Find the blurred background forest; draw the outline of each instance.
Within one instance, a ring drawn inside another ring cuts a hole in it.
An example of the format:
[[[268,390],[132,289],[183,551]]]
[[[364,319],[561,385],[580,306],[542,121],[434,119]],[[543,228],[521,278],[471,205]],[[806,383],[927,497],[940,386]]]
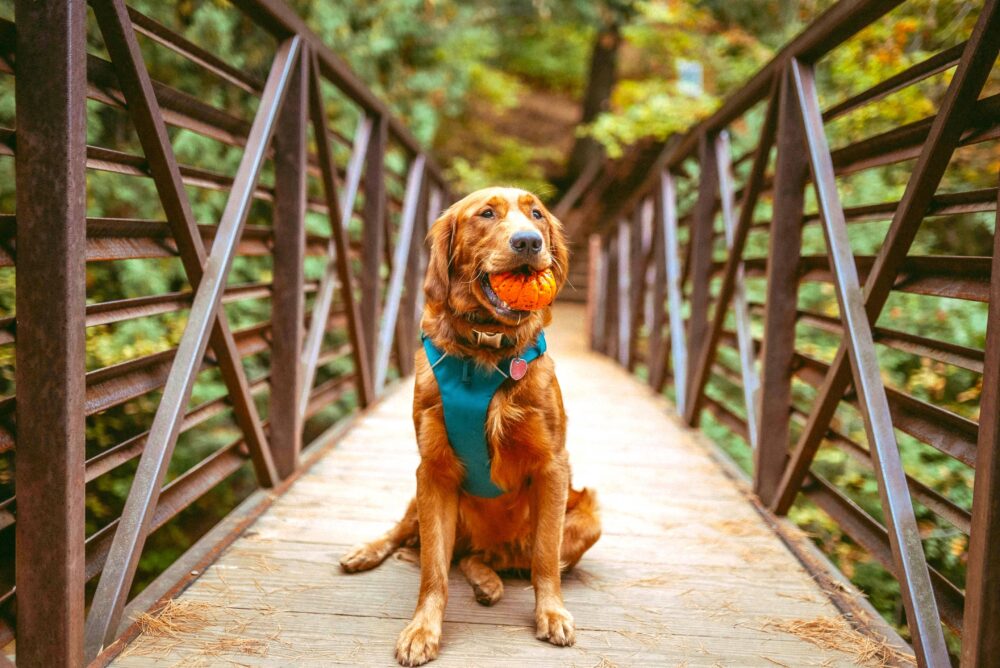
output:
[[[833,3],[829,0],[764,0],[746,3],[721,0],[510,0],[500,3],[471,0],[289,0],[294,9],[438,157],[459,194],[487,184],[520,185],[553,200],[570,185],[590,159],[616,159],[637,147],[663,141],[710,113],[814,17]],[[960,0],[913,0],[895,11],[892,25],[879,21],[823,61],[819,73],[824,104],[841,99],[966,38],[977,3]],[[262,80],[274,47],[225,0],[133,0],[130,4]],[[979,374],[903,353],[879,350],[886,381],[971,419],[978,416]],[[903,623],[897,583],[819,511],[803,502],[792,515],[894,624]],[[245,485],[221,486],[154,535],[141,563],[139,587],[162,570],[241,499],[253,487],[252,474],[243,471]],[[183,312],[88,328],[88,368],[99,368],[176,346],[186,320]],[[940,299],[935,308],[912,308],[919,296],[894,294],[885,312],[892,326],[982,350],[986,305]],[[164,258],[88,265],[88,300],[95,302],[182,289],[187,283],[179,261]],[[948,84],[948,71],[828,126],[832,146],[929,115]],[[970,508],[972,473],[967,467],[912,439],[900,438],[909,472],[963,508]],[[918,237],[915,253],[989,255],[994,223],[989,215],[938,219]],[[151,184],[104,174],[89,181],[89,215],[154,219],[159,211]],[[174,54],[141,42],[152,76],[242,117],[253,111],[238,91],[222,87],[204,88]],[[88,450],[95,452],[147,427],[158,396],[154,393],[115,408],[101,422],[88,422]],[[875,516],[880,518],[874,477],[837,450],[823,451],[816,466]],[[964,578],[965,534],[923,512],[926,549],[931,563],[959,581]],[[995,186],[1000,160],[996,145],[958,153],[942,189],[957,191]],[[841,183],[845,205],[887,201],[900,195],[911,165],[864,172]],[[88,490],[88,535],[119,514],[134,468],[124,467],[118,474],[100,477]],[[241,153],[187,131],[172,134],[180,161],[231,174]],[[175,474],[238,434],[231,420],[219,420],[180,442],[171,471]],[[102,108],[89,116],[88,141],[105,147],[135,146],[125,115]],[[859,255],[877,253],[887,227],[883,221],[852,228],[852,244]],[[831,285],[803,287],[802,306],[835,316],[836,304]],[[721,425],[707,419],[707,430],[745,467],[750,459],[744,443]],[[839,344],[837,335],[812,330],[802,334],[812,355],[829,362]],[[216,220],[224,194],[191,190],[198,219]],[[226,307],[235,330],[266,318],[251,300]],[[13,211],[13,161],[0,159],[0,213]],[[231,281],[267,279],[263,258],[238,258]],[[12,78],[0,76],[0,126],[13,124]],[[0,384],[5,395],[13,389],[13,346],[0,346]],[[0,311],[13,315],[13,269],[0,269]],[[198,384],[194,403],[225,394],[216,375]],[[307,427],[314,435],[351,407],[334,404]],[[841,431],[864,442],[860,416],[837,414]],[[759,119],[749,118],[745,133],[733,136],[735,156],[751,143]],[[740,389],[715,382],[710,392],[739,407]],[[802,252],[823,253],[822,235],[813,228]],[[750,240],[747,256],[767,255],[766,236]],[[12,461],[0,458],[0,485],[10,489]],[[748,286],[751,301],[763,301],[763,281]],[[251,379],[267,364],[251,357],[246,365]],[[12,2],[1,0],[0,17],[12,21]],[[103,46],[92,25],[91,51],[103,54]],[[813,395],[799,386],[797,400],[807,408]],[[723,356],[722,362],[737,369],[737,358]],[[349,135],[353,124],[348,118],[342,130]]]

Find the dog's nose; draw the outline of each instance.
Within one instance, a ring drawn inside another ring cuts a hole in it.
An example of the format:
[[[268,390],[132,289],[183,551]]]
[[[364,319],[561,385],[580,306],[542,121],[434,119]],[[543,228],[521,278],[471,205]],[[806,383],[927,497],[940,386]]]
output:
[[[510,239],[510,244],[514,251],[520,254],[536,254],[540,252],[543,244],[543,239],[540,233],[535,230],[523,230],[515,233]]]

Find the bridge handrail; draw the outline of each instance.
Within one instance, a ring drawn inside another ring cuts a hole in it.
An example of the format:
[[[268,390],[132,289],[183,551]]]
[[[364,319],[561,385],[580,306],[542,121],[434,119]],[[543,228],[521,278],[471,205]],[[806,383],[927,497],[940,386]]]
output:
[[[222,489],[239,500],[252,488],[276,488],[300,472],[303,449],[336,439],[346,418],[376,401],[391,378],[411,372],[425,258],[423,232],[450,194],[440,168],[405,126],[282,0],[234,0],[259,51],[269,50],[274,58],[265,79],[119,0],[89,1],[106,54],[88,49],[88,2],[48,3],[17,0],[14,21],[0,20],[0,77],[13,76],[17,123],[0,128],[0,160],[14,159],[16,214],[0,214],[0,270],[17,267],[16,315],[0,320],[0,345],[14,346],[17,392],[0,399],[0,454],[7,469],[17,453],[14,492],[0,495],[0,532],[16,536],[16,550],[0,550],[0,646],[15,640],[19,665],[81,665],[109,651],[133,613],[179,585],[177,571],[195,557],[188,551],[135,597],[133,584],[148,538],[182,514],[209,508]],[[151,277],[165,257],[180,259],[189,288],[139,295],[116,285],[87,304],[86,272],[99,269],[114,277],[124,261],[138,262]],[[140,318],[184,317],[178,338],[151,341],[148,350],[120,351],[107,366],[87,348],[88,328],[117,328]],[[225,174],[178,150],[172,132],[195,135],[203,152],[243,151],[237,168]],[[119,201],[103,177],[151,184],[163,220],[136,217],[150,206]],[[86,533],[88,500],[107,505],[106,480],[124,483],[130,491],[120,514],[94,516]],[[153,80],[145,61],[146,49],[171,51],[179,73],[169,80]],[[87,124],[101,115],[127,138],[88,146]],[[218,448],[198,447],[198,437],[235,422],[239,436]],[[218,372],[227,390],[205,397],[212,376]],[[175,448],[185,450],[185,470],[171,470]],[[199,81],[196,95],[181,76]],[[220,105],[218,90],[232,97]],[[240,279],[228,281],[235,265]]]
[[[783,515],[804,497],[816,505],[899,581],[907,624],[920,665],[950,666],[948,640],[961,640],[962,666],[994,665],[1000,655],[1000,636],[993,627],[1000,614],[1000,430],[1000,232],[980,256],[908,254],[924,217],[997,214],[998,187],[936,193],[956,150],[998,140],[1000,133],[1000,97],[982,93],[995,70],[1000,34],[998,2],[987,0],[974,9],[975,26],[965,39],[823,109],[817,91],[817,62],[875,22],[895,23],[898,1],[842,0],[821,15],[708,118],[667,142],[647,172],[628,177],[637,185],[590,238],[589,316],[592,346],[631,369],[642,369],[657,392],[670,388],[681,418],[697,428],[705,412],[747,444],[756,493],[764,507]],[[878,324],[879,316],[890,296],[902,293],[989,304],[984,349]],[[982,375],[979,420],[886,382],[875,346]],[[954,71],[934,114],[830,149],[825,124],[860,110],[878,116],[880,99],[948,70]],[[897,431],[965,465],[976,474],[972,507],[936,489],[919,470],[904,469]],[[842,205],[838,180],[860,172],[890,168],[907,161],[914,166],[899,199]],[[913,503],[921,504],[921,522],[934,518],[968,540],[966,580],[927,561]],[[849,460],[875,474],[879,498],[838,488],[812,462],[820,446],[839,449]],[[875,256],[853,253],[850,243],[856,222],[892,221]],[[838,299],[826,312],[800,305],[804,283],[823,282]],[[802,327],[840,339],[832,360],[800,345]],[[803,251],[803,229],[821,226],[826,253],[812,256]],[[845,410],[862,417],[864,440],[839,426],[834,413]],[[732,156],[731,133],[751,146],[740,158]],[[747,254],[751,235],[760,249],[766,235],[768,254]],[[625,161],[605,166],[605,175],[635,167]],[[805,190],[815,192],[816,212],[805,211]],[[607,192],[595,185],[591,202]]]

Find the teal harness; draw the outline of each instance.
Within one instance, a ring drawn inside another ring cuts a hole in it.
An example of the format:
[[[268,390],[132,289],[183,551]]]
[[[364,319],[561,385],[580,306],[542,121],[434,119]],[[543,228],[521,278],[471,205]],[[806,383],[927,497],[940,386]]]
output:
[[[546,350],[545,332],[540,332],[537,341],[520,356],[504,359],[492,369],[484,369],[472,360],[452,357],[435,347],[426,334],[422,335],[423,345],[438,385],[442,401],[446,429],[450,444],[465,468],[464,490],[473,497],[493,498],[506,492],[491,480],[491,465],[485,434],[485,426],[488,407],[495,393],[507,378],[518,379],[523,376],[526,365],[541,356]]]

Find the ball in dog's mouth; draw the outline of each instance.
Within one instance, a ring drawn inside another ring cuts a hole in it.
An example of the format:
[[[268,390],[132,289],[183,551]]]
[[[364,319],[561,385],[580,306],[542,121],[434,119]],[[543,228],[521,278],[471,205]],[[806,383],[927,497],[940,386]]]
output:
[[[480,279],[480,286],[486,299],[500,317],[512,319],[519,319],[528,315],[528,312],[514,309],[496,294],[490,282],[490,275],[486,273],[482,273]]]

